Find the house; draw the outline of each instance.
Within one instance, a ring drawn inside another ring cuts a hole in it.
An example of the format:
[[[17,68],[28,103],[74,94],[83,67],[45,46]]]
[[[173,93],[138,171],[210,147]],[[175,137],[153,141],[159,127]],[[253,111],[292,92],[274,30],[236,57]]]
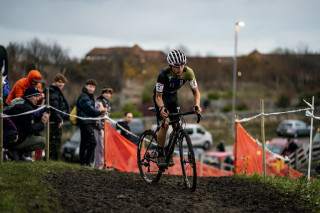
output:
[[[163,58],[165,59],[166,55],[161,51],[149,50],[144,50],[137,45],[132,46],[134,47],[122,47],[102,48],[94,48],[86,54],[87,61],[88,60],[114,60],[118,58],[119,57],[133,54],[139,56],[141,60],[148,60],[152,59]]]

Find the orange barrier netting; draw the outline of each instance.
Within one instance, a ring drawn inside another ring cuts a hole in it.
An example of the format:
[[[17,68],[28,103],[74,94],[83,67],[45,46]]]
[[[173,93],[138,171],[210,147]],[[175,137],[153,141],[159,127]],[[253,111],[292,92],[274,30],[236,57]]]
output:
[[[120,171],[140,173],[139,172],[137,161],[137,146],[128,140],[120,134],[105,121],[105,155],[106,167],[114,168]],[[214,168],[202,163],[197,161],[197,172],[198,176],[208,177],[209,176],[213,176],[217,177],[224,176],[228,176],[232,174],[231,172],[224,172],[218,169]],[[179,158],[174,158],[175,166],[171,167],[167,170],[166,170],[165,174],[182,175],[182,172]]]
[[[233,153],[235,157],[234,163],[235,169],[235,173],[240,174],[248,174],[248,175],[257,173],[258,174],[263,174],[263,156],[262,149],[244,129],[239,123],[236,123],[237,129],[237,136],[236,141],[233,147]],[[304,175],[303,174],[291,168],[288,173],[288,165],[284,163],[284,161],[277,158],[273,155],[267,152],[266,153],[266,171],[267,175],[276,176],[274,175],[286,176],[290,175],[291,178],[296,178]]]

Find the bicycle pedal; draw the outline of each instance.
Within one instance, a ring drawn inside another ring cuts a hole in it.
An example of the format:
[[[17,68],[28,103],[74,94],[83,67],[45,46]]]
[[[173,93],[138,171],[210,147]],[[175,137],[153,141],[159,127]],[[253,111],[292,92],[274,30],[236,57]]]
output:
[[[175,163],[173,162],[169,162],[168,166],[171,167],[175,165]]]
[[[168,167],[168,164],[165,162],[159,162],[157,163],[158,167],[164,168]]]

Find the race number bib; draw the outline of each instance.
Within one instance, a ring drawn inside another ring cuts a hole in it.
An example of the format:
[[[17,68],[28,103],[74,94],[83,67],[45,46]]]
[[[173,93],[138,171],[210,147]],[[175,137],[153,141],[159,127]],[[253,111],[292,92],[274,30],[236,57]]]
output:
[[[195,89],[193,88],[197,88],[197,84],[196,79],[194,79],[189,82],[191,87],[191,88]]]
[[[157,92],[162,93],[164,88],[164,84],[160,83],[156,83],[156,90]]]

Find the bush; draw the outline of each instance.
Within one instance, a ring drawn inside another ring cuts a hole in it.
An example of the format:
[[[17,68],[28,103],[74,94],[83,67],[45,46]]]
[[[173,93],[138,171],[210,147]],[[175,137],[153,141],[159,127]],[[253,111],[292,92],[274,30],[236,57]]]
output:
[[[138,111],[136,107],[133,103],[126,103],[122,109],[123,110],[119,110],[117,111],[111,112],[110,117],[113,118],[121,118],[123,117],[125,112],[130,112],[132,113],[134,118],[141,117],[142,117],[142,112]]]
[[[207,98],[210,100],[216,100],[220,98],[227,99],[232,97],[232,92],[230,91],[226,93],[224,93],[212,92],[208,93]]]
[[[241,104],[237,106],[236,105],[236,110],[239,111],[244,111],[248,110],[248,108],[246,104],[244,103]]]
[[[153,90],[155,86],[155,82],[153,81],[154,80],[150,81],[146,84],[145,85],[143,89],[141,99],[142,97],[142,103],[144,104],[148,103],[153,102]]]
[[[208,97],[209,100],[216,100],[220,98],[220,97],[219,93],[215,92],[210,92],[212,93],[209,93],[207,97]]]
[[[318,90],[314,92],[309,92],[303,93],[299,95],[299,103],[296,105],[299,107],[305,107],[307,106],[305,102],[302,100],[308,101],[306,102],[312,103],[312,96],[314,96],[314,104],[315,106],[319,106],[320,104],[320,90]]]
[[[285,94],[281,94],[278,99],[276,103],[276,106],[279,108],[286,108],[290,106],[291,102],[291,100],[289,96]]]
[[[228,104],[226,105],[222,108],[222,112],[226,112],[224,113],[232,111],[232,105]]]

